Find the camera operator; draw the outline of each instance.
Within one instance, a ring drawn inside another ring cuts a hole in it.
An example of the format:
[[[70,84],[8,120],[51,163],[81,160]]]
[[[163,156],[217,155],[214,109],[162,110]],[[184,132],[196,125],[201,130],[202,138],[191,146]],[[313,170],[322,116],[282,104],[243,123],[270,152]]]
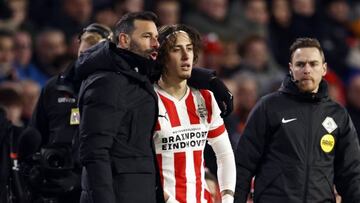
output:
[[[10,132],[11,124],[6,118],[5,110],[1,107],[0,108],[0,202],[6,202],[7,194],[7,187],[8,179],[10,175],[10,170],[11,166],[9,154],[10,148],[9,150]]]
[[[71,202],[79,202],[80,192],[80,180],[81,168],[78,160],[78,151],[79,145],[78,139],[79,111],[77,107],[77,95],[81,81],[77,80],[74,72],[75,68],[72,63],[64,73],[50,79],[45,86],[42,91],[32,118],[30,125],[34,127],[40,132],[42,139],[42,147],[39,159],[45,160],[42,164],[41,168],[47,168],[46,176],[50,176],[51,179],[63,189],[68,188],[70,191],[63,194],[56,194],[56,190],[52,191],[48,191],[48,186],[39,192],[46,193],[41,195],[52,196],[56,196],[53,201],[70,203]],[[93,23],[83,29],[79,36],[80,47],[79,45],[78,56],[86,49],[102,41],[111,40],[113,35],[112,31],[107,27],[101,24]],[[72,174],[67,171],[72,168]],[[58,177],[62,174],[65,177]]]
[[[20,169],[20,159],[25,160],[26,157],[35,153],[39,148],[41,141],[41,136],[36,130],[30,127],[26,128],[14,125],[10,120],[10,114],[8,114],[9,110],[6,106],[0,106],[0,202],[15,203],[29,203],[29,194]]]

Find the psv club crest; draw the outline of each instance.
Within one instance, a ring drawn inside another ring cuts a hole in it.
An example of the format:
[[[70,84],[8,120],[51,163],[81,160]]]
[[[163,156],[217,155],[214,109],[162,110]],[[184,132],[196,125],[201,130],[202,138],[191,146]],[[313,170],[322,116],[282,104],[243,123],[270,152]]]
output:
[[[201,118],[205,119],[203,118],[207,118],[207,114],[208,114],[207,110],[203,104],[199,104],[201,105],[198,105],[198,114]]]

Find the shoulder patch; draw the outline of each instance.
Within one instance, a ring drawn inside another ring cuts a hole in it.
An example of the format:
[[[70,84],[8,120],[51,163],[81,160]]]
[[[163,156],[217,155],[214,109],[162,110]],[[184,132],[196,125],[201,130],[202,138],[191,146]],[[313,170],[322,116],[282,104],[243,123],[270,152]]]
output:
[[[335,129],[337,129],[338,126],[337,125],[333,119],[334,118],[328,117],[326,117],[322,123],[323,127],[327,130],[328,133],[332,133]]]

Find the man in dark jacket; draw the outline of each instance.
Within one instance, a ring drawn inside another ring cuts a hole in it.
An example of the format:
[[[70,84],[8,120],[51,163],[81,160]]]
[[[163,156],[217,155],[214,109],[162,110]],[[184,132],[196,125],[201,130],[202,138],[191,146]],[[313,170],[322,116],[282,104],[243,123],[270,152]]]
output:
[[[80,87],[81,81],[77,80],[75,73],[75,67],[74,63],[71,63],[65,72],[50,79],[43,88],[40,96],[30,124],[40,132],[42,139],[42,146],[48,146],[57,148],[61,146],[72,150],[71,152],[73,156],[71,160],[74,160],[73,172],[67,176],[59,176],[61,180],[76,178],[76,180],[72,181],[73,186],[71,191],[68,191],[64,194],[59,192],[54,194],[59,202],[74,203],[79,202],[80,196],[80,181],[81,167],[79,161],[79,153],[78,128],[80,119],[79,114],[79,110],[77,107],[77,95]],[[79,48],[78,55],[91,46],[105,40],[112,40],[113,33],[109,27],[100,24],[94,23],[84,28],[82,33],[79,36]],[[60,182],[54,186],[61,188],[63,182]]]
[[[299,38],[290,47],[291,60],[289,64],[290,73],[285,79],[279,91],[263,97],[254,108],[248,120],[243,134],[239,142],[236,154],[237,172],[237,183],[235,197],[235,203],[245,203],[250,187],[251,178],[255,175],[255,187],[254,202],[264,202],[269,203],[280,202],[303,203],[307,202],[312,203],[335,202],[334,185],[345,202],[360,202],[360,150],[357,135],[351,120],[346,110],[328,97],[327,84],[322,78],[326,73],[327,67],[325,61],[323,51],[317,39]]]

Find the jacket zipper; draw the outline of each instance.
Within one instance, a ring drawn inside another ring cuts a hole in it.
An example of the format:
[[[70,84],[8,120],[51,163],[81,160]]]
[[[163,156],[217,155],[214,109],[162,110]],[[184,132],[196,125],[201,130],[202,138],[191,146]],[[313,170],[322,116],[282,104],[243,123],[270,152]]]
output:
[[[310,153],[312,146],[311,138],[312,128],[311,115],[310,117],[312,110],[312,106],[310,103],[310,113],[308,114],[309,122],[309,128],[308,133],[306,136],[306,156],[305,154],[306,160],[305,177],[304,194],[303,199],[303,203],[307,203],[308,187],[309,178],[310,162]]]

